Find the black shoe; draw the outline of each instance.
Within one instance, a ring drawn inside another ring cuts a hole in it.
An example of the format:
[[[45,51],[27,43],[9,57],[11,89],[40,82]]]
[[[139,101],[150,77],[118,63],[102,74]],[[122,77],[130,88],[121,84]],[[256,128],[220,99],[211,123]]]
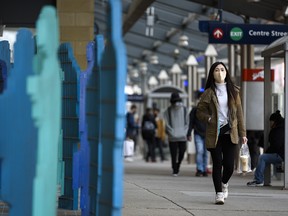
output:
[[[205,178],[206,176],[207,178],[208,174],[207,172],[203,172],[202,174]]]
[[[264,184],[264,182],[260,183],[262,182],[256,182],[258,181],[255,180],[248,182],[247,185],[248,186],[252,187],[250,186],[255,187],[262,187]]]
[[[195,176],[199,177],[203,176],[203,172],[199,170],[198,169],[195,175]]]

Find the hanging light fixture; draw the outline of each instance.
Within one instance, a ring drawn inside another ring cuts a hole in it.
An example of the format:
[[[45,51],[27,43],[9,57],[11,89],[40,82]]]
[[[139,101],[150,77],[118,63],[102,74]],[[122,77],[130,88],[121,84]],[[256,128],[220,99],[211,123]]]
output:
[[[149,59],[149,62],[152,64],[158,64],[159,63],[159,59],[157,55],[156,54],[152,54]]]
[[[154,86],[158,85],[158,81],[155,76],[151,76],[148,81],[148,83],[150,86]]]
[[[164,69],[162,69],[159,74],[158,77],[159,80],[168,80],[169,78],[169,77],[167,73]]]
[[[179,65],[180,64],[174,63],[170,71],[172,74],[178,74],[182,73],[182,71]]]
[[[178,45],[181,47],[187,47],[189,44],[189,40],[188,36],[184,35],[181,35],[179,38]]]
[[[147,21],[146,22],[146,33],[145,31],[146,36],[153,36],[154,32],[154,28],[153,28],[155,20],[155,15],[154,17],[155,9],[154,7],[149,7],[148,9],[147,7],[146,13],[146,17]]]
[[[215,48],[212,44],[208,44],[207,49],[206,47],[205,54],[203,55],[210,57],[214,57],[218,56],[218,54]]]

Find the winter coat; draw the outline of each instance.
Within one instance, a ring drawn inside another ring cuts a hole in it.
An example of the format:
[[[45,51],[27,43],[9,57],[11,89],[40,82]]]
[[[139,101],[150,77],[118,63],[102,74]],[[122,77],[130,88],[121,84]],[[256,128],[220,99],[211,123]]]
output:
[[[275,127],[270,130],[269,136],[269,140],[270,146],[267,148],[266,153],[277,153],[284,161],[284,146],[285,146],[284,142],[285,138],[285,134],[284,119],[275,126],[277,127]]]
[[[187,136],[186,138],[188,127],[188,125],[189,121],[186,107],[183,106],[183,104],[178,102],[178,103],[173,104],[169,107],[168,107],[164,113],[165,126],[166,134],[167,132],[169,142],[187,141]]]
[[[190,112],[189,117],[189,129],[188,127],[187,137],[191,136],[191,133],[194,128],[194,133],[195,133],[203,137],[205,137],[206,129],[206,124],[198,119],[196,116],[196,112],[197,108],[195,107],[194,106]]]
[[[141,127],[142,128],[141,130],[142,138],[145,140],[149,140],[154,139],[155,135],[155,132],[157,128],[157,126],[154,115],[150,114],[144,114],[143,117]],[[148,125],[149,128],[145,128],[147,127],[144,125]]]
[[[126,115],[126,138],[130,138],[133,139],[137,134],[138,126],[135,121],[134,118],[134,114],[133,114],[129,112]]]
[[[206,123],[206,147],[207,149],[211,148],[215,148],[217,144],[219,134],[218,111],[218,103],[217,96],[211,88],[207,88],[202,95],[199,103],[198,103],[196,115],[198,119]],[[240,97],[238,88],[236,89],[237,93],[236,101],[232,104],[232,108],[229,111],[229,120],[231,128],[230,132],[231,142],[237,145],[239,141],[239,137],[243,137],[246,136],[246,131],[244,122],[242,109]],[[211,116],[210,123],[208,121]]]

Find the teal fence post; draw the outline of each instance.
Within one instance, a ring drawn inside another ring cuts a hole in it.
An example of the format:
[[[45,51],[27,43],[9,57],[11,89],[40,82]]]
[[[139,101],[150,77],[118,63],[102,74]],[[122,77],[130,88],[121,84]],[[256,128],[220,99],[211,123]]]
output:
[[[61,129],[61,91],[60,68],[57,55],[59,44],[59,39],[58,20],[55,8],[47,6],[42,9],[36,24],[36,31],[37,37],[36,41],[37,47],[37,54],[34,60],[34,67],[35,75],[28,77],[28,86],[27,91],[31,98],[33,104],[32,107],[32,112],[35,123],[39,131],[38,138],[36,172],[33,188],[33,207],[32,216],[52,216],[56,215],[56,200],[57,178],[58,143]]]

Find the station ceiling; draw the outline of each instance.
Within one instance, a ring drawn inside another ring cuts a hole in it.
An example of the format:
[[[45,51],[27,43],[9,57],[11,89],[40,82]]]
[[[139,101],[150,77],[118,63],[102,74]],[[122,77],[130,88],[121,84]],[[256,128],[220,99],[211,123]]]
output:
[[[158,75],[161,69],[165,69],[168,73],[175,62],[177,62],[185,73],[187,70],[185,63],[189,55],[193,54],[196,58],[200,67],[204,67],[204,54],[208,44],[208,33],[201,32],[198,26],[200,20],[217,20],[221,19],[223,23],[239,23],[262,24],[288,24],[287,13],[288,0],[190,0],[122,0],[123,25],[122,25],[124,40],[126,47],[129,73],[139,66],[140,62],[147,62],[149,75]],[[95,23],[97,33],[106,34],[107,24],[106,20],[107,0],[95,0]],[[153,29],[153,34],[147,35],[147,9],[154,7],[154,23],[151,29]],[[217,59],[223,59],[227,57],[227,44],[213,44],[218,54]],[[179,45],[179,38],[184,35],[187,36],[189,45],[185,47]],[[153,64],[149,63],[150,57],[157,54],[159,62],[158,64]],[[259,54],[266,47],[257,45],[255,48],[255,55]],[[132,79],[134,77],[130,74]]]

